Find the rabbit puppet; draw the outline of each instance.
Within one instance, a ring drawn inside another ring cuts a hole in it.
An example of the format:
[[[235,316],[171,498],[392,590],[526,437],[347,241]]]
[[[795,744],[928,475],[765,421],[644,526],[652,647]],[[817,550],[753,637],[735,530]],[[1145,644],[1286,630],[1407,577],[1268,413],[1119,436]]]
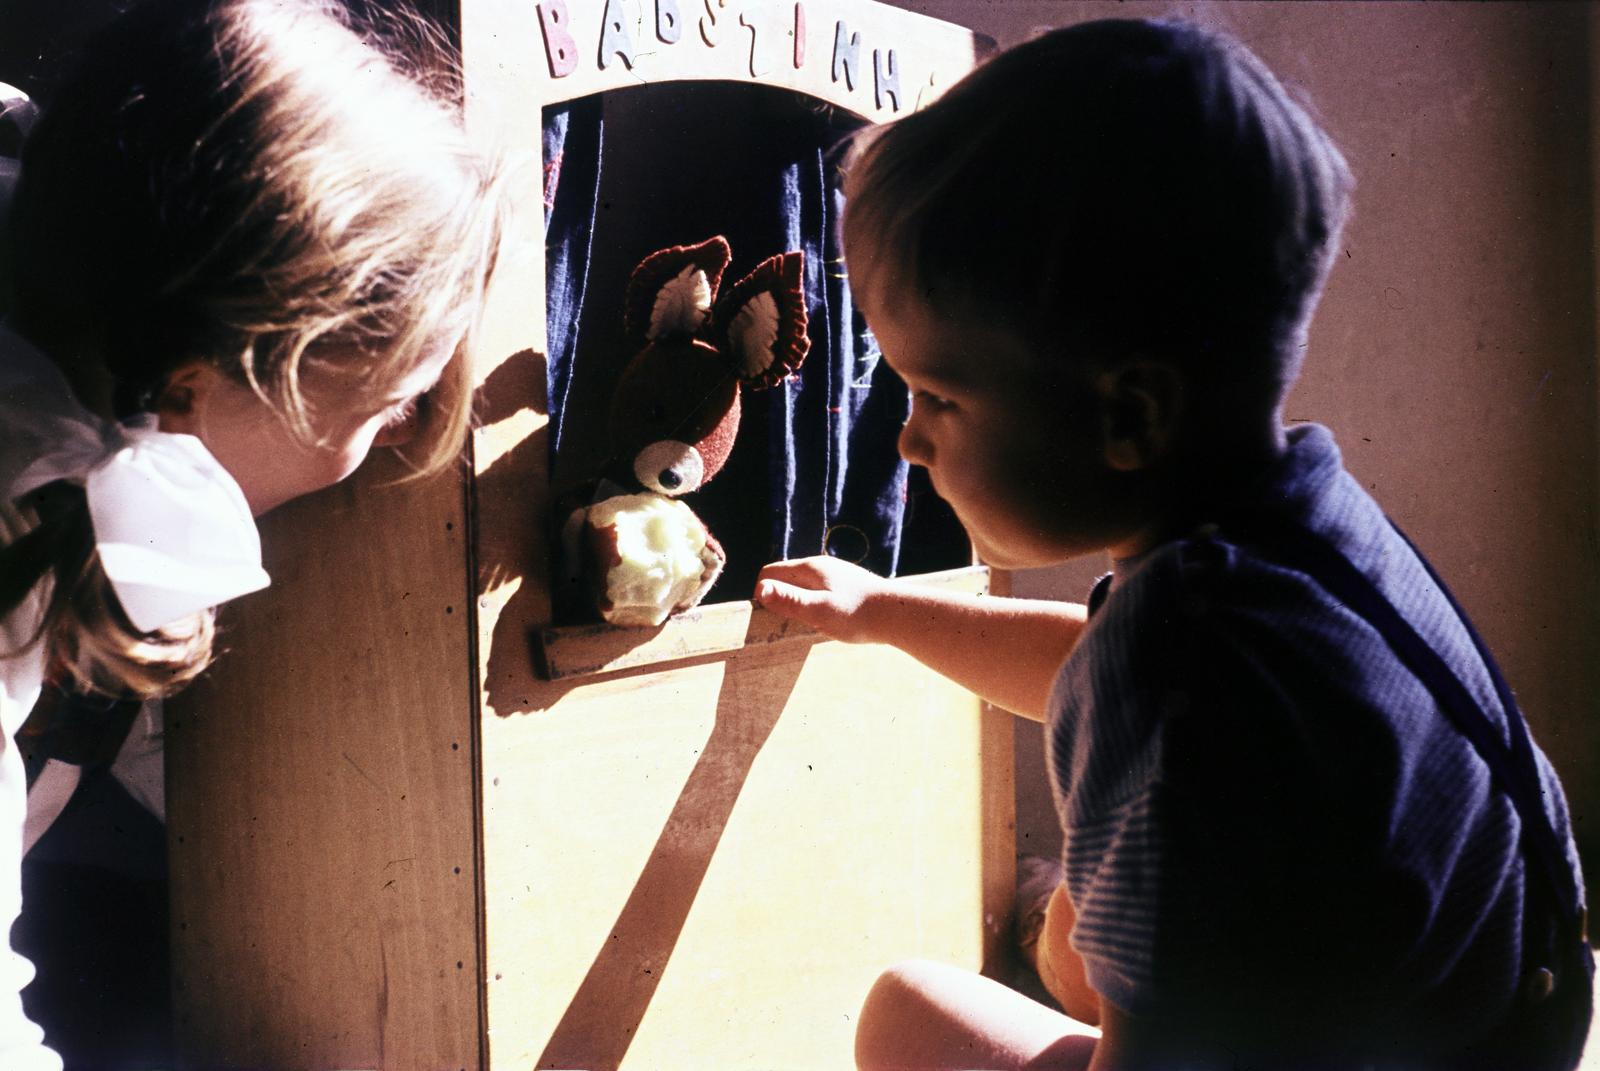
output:
[[[799,368],[809,350],[801,252],[788,252],[766,259],[718,299],[719,284],[732,255],[727,241],[719,235],[693,246],[675,246],[649,255],[636,267],[628,283],[624,312],[625,343],[634,355],[621,373],[612,398],[608,424],[614,456],[601,477],[585,486],[591,489],[565,516],[560,539],[568,582],[603,619],[615,625],[654,626],[701,601],[720,574],[727,557],[704,523],[679,497],[703,487],[722,468],[733,447],[739,425],[741,388],[762,389],[775,385]]]

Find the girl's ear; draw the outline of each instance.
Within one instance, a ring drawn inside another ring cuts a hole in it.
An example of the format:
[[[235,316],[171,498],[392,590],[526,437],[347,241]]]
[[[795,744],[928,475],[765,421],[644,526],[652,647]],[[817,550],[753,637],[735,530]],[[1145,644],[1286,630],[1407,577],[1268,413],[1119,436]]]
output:
[[[731,257],[729,245],[723,237],[717,236],[693,246],[676,246],[658,251],[645,258],[632,273],[626,290],[624,312],[625,336],[635,352],[654,339],[676,335],[692,336],[700,331],[708,320],[723,273]]]
[[[1179,370],[1167,362],[1145,358],[1136,358],[1112,366],[1096,375],[1094,389],[1100,406],[1102,447],[1107,465],[1115,471],[1134,472],[1150,468],[1167,458],[1177,438],[1185,410],[1185,382]]]
[[[158,417],[159,427],[162,432],[192,434],[197,435],[204,422],[204,414],[216,387],[219,374],[216,369],[202,362],[192,361],[181,365],[170,373],[155,397],[154,411]]]
[[[799,369],[809,351],[804,286],[804,253],[793,251],[766,259],[732,288],[715,312],[715,331],[718,342],[732,358],[739,379],[754,390],[772,386]]]

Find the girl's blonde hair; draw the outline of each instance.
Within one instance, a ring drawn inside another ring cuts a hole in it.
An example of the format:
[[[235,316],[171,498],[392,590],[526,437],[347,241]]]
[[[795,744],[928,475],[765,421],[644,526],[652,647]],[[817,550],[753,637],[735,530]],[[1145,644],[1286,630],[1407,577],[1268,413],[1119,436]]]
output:
[[[461,126],[454,63],[422,20],[390,14],[378,25],[360,25],[333,0],[144,0],[87,45],[76,73],[53,91],[27,143],[13,210],[17,326],[54,358],[77,385],[108,379],[118,415],[149,408],[173,370],[198,359],[249,386],[307,443],[316,443],[317,406],[302,388],[309,374],[348,412],[378,413],[393,403],[396,386],[426,358],[448,347],[456,354],[421,408],[419,430],[403,453],[417,475],[438,471],[458,458],[469,422],[472,379],[467,357],[501,234],[501,202],[496,172],[473,150]],[[169,691],[197,675],[211,657],[211,622],[182,622],[155,636],[138,633],[122,616],[89,544],[64,537],[85,525],[80,494],[38,509],[40,526],[58,531],[46,572],[56,581],[43,629],[57,653],[85,686],[150,695]],[[21,601],[0,590],[0,614]],[[30,556],[0,549],[0,565]]]

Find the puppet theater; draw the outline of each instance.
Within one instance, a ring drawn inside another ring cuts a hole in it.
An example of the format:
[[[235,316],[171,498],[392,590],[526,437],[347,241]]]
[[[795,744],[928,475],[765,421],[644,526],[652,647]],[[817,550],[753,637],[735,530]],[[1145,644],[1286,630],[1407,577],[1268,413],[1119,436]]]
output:
[[[1012,719],[890,649],[832,643],[753,607],[750,586],[764,561],[827,551],[882,571],[980,592],[1007,582],[975,562],[954,517],[894,452],[908,401],[854,308],[837,241],[840,141],[856,128],[914,111],[971,68],[986,44],[968,30],[868,0],[467,0],[441,13],[461,36],[469,125],[508,157],[516,185],[513,226],[476,361],[480,390],[469,460],[455,478],[400,485],[380,462],[306,509],[293,504],[264,520],[273,586],[223,619],[241,651],[168,708],[169,827],[178,1036],[186,1065],[275,1069],[848,1067],[857,1009],[879,971],[910,955],[998,970],[1014,884]],[[631,269],[654,250],[726,236],[729,283],[773,255],[802,252],[808,357],[745,398],[737,439],[716,482],[686,499],[726,549],[726,567],[704,602],[655,626],[625,628],[561,611],[556,593],[556,502],[564,488],[602,469],[611,450],[605,414],[628,356],[622,303]]]

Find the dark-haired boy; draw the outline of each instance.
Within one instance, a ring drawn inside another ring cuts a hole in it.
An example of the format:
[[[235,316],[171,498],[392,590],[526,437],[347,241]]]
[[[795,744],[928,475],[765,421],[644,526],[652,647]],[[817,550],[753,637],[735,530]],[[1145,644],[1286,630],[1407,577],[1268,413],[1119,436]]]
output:
[[[893,643],[998,705],[1048,722],[1050,771],[1065,835],[1066,890],[1054,900],[1039,944],[1041,973],[1079,1023],[1100,1023],[1103,1037],[976,976],[930,963],[901,964],[880,978],[862,1013],[857,1056],[864,1067],[1343,1068],[1573,1067],[1587,1026],[1593,961],[1577,930],[1583,892],[1561,787],[1545,758],[1520,735],[1521,720],[1487,653],[1424,562],[1347,472],[1326,429],[1283,426],[1282,408],[1347,209],[1351,178],[1333,142],[1240,43],[1180,22],[1103,21],[1054,32],[993,59],[927,109],[870,136],[852,167],[844,232],[853,288],[886,357],[915,396],[900,447],[957,511],[985,562],[1019,568],[1109,550],[1115,566],[1083,606],[950,596],[902,587],[825,557],[769,566],[756,590],[763,604],[842,639]]]

